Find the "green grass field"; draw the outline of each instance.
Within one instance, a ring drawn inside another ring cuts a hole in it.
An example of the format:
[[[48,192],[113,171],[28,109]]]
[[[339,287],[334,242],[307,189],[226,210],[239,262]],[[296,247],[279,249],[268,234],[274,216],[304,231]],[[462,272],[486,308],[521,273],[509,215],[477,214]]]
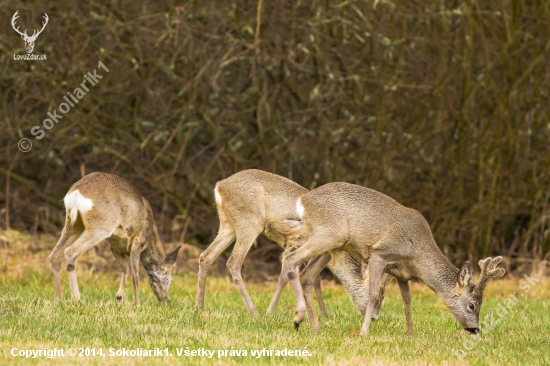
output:
[[[437,296],[422,284],[412,284],[415,335],[406,337],[402,303],[396,284],[390,285],[380,318],[372,325],[370,337],[357,336],[362,320],[341,286],[328,281],[323,282],[324,295],[329,312],[329,318],[320,318],[322,333],[314,334],[306,320],[298,333],[293,328],[294,301],[288,285],[274,316],[250,316],[245,309],[235,285],[227,278],[208,277],[205,310],[195,310],[196,277],[181,270],[175,273],[169,306],[159,306],[146,280],[140,282],[141,307],[134,307],[130,279],[122,305],[113,301],[120,277],[114,272],[94,272],[80,265],[77,269],[83,299],[79,304],[71,299],[65,272],[64,277],[65,301],[53,301],[53,285],[46,265],[48,250],[43,250],[31,255],[19,254],[12,249],[0,269],[0,364],[191,364],[337,364],[341,365],[372,364],[523,364],[527,365],[550,364],[550,280],[543,279],[526,290],[528,282],[511,279],[491,283],[487,289],[481,317],[492,314],[492,321],[482,322],[482,328],[491,329],[473,337],[463,331]],[[265,313],[276,283],[249,283],[248,288],[259,311]],[[25,350],[75,348],[78,356],[26,358],[11,356],[14,348]],[[152,349],[156,347],[173,355],[154,357],[123,357],[109,356],[109,349]],[[187,349],[191,350],[203,349],[214,351],[213,357],[177,355]],[[275,350],[307,350],[308,356],[275,356]],[[106,356],[79,356],[80,348],[102,349]],[[251,350],[274,350],[274,355],[257,358],[251,355]],[[512,301],[510,296],[515,290],[517,301]]]

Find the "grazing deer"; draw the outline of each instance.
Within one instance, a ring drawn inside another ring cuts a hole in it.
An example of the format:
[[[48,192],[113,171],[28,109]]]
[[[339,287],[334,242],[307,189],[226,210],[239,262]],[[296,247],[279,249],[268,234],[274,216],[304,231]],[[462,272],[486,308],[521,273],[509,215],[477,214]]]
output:
[[[50,255],[55,295],[58,300],[62,298],[60,271],[63,253],[66,260],[66,266],[69,276],[69,283],[74,298],[79,301],[80,297],[75,268],[77,257],[106,238],[114,255],[120,263],[122,270],[122,276],[119,289],[116,295],[118,301],[122,300],[125,280],[129,269],[132,276],[136,306],[140,304],[138,291],[139,273],[139,263],[142,263],[148,275],[149,282],[155,295],[161,303],[169,300],[169,291],[172,281],[171,271],[177,257],[180,246],[165,257],[163,249],[154,232],[153,213],[147,200],[139,194],[136,188],[124,179],[111,174],[96,172],[85,176],[71,187],[64,199],[66,210],[66,220],[60,239]]]
[[[296,268],[311,259],[327,253],[347,252],[368,263],[369,284],[368,299],[361,335],[368,335],[376,298],[384,272],[396,277],[404,302],[407,330],[410,335],[413,331],[410,309],[410,295],[408,282],[411,278],[420,280],[437,293],[463,328],[473,334],[479,333],[479,317],[484,289],[489,280],[503,277],[505,270],[497,267],[502,257],[490,258],[479,261],[481,272],[477,285],[472,283],[473,269],[468,261],[459,269],[452,265],[439,249],[433,237],[428,223],[418,211],[403,206],[391,198],[374,190],[346,183],[329,183],[301,196],[296,203],[296,211],[301,220],[295,223],[294,233],[288,236],[300,238],[293,244],[298,249],[284,253],[279,286],[283,286],[290,280],[293,288],[298,310],[294,319],[295,327],[303,321],[307,304],[311,299],[304,299],[304,295],[311,297],[301,287]]]
[[[244,258],[260,233],[286,249],[287,238],[293,222],[298,219],[295,208],[296,199],[301,195],[309,191],[289,179],[277,175],[259,170],[244,170],[218,182],[214,191],[220,223],[219,233],[209,247],[201,254],[199,262],[198,287],[196,306],[200,309],[204,307],[205,283],[208,270],[219,255],[235,241],[235,246],[227,262],[227,266],[248,311],[253,314],[258,313],[248,293],[241,276],[241,269]],[[333,256],[328,255],[315,258],[304,268],[303,273],[316,272],[315,277],[305,276],[304,291],[310,291],[314,286],[322,315],[327,315],[321,293],[318,274],[326,266],[341,281],[359,312],[364,315],[366,308],[365,284],[361,262],[346,253]],[[282,289],[282,286],[276,293],[266,313],[271,314],[274,310]],[[372,317],[377,317],[379,307],[383,299],[383,288],[382,288]],[[312,315],[315,311],[312,304],[307,309]],[[290,217],[291,221],[284,221]]]

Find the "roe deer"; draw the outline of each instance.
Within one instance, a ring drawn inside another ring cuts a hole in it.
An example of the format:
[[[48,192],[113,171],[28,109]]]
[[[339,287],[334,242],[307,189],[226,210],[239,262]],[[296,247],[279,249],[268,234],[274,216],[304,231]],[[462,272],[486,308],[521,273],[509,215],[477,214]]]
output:
[[[111,174],[96,172],[85,176],[71,187],[64,199],[66,210],[65,224],[60,239],[50,255],[55,295],[57,299],[62,298],[60,271],[63,253],[66,260],[66,268],[69,274],[69,283],[74,298],[79,301],[80,297],[75,268],[77,257],[106,238],[114,255],[120,263],[122,270],[122,276],[119,289],[116,295],[118,301],[122,300],[125,281],[129,267],[133,282],[135,303],[140,304],[138,291],[139,271],[140,261],[147,272],[150,285],[158,300],[165,303],[169,298],[169,291],[172,281],[171,272],[179,251],[179,247],[165,257],[162,244],[157,241],[154,231],[153,213],[147,200],[141,196],[134,186],[122,178]]]
[[[294,321],[298,325],[303,321],[307,304],[301,287],[296,268],[310,259],[328,253],[347,252],[368,263],[369,285],[367,308],[360,335],[368,335],[376,297],[384,272],[396,277],[404,300],[407,329],[407,333],[412,334],[412,320],[410,310],[410,295],[408,282],[411,278],[420,280],[437,293],[463,328],[473,334],[479,333],[479,317],[484,289],[489,280],[503,277],[505,270],[496,267],[502,258],[480,260],[481,274],[477,285],[472,284],[473,269],[468,261],[459,269],[452,265],[439,249],[433,237],[428,223],[418,211],[403,206],[391,198],[374,190],[347,183],[329,183],[301,196],[296,203],[296,210],[301,222],[295,223],[294,236],[306,238],[308,242],[295,244],[298,248],[283,255],[283,265],[279,285],[284,286],[290,279],[297,304],[297,311]]]
[[[220,223],[218,235],[207,249],[201,254],[199,262],[198,289],[196,305],[200,310],[204,307],[205,283],[208,270],[218,256],[235,241],[235,246],[227,262],[228,269],[239,290],[247,310],[254,315],[258,313],[242,280],[241,269],[244,258],[257,237],[262,234],[286,249],[288,233],[292,227],[286,219],[298,220],[295,207],[297,198],[309,190],[286,178],[267,172],[252,169],[239,172],[217,183],[214,192]],[[342,283],[359,312],[364,315],[366,308],[365,282],[363,278],[362,263],[346,253],[341,255],[327,256],[313,259],[304,269],[304,274],[315,270],[316,276],[305,276],[304,291],[309,291],[314,286],[322,314],[326,316],[326,309],[321,295],[318,274],[326,265]],[[268,310],[268,315],[273,312],[282,288],[277,292]],[[383,299],[383,289],[382,287],[373,317],[377,318],[379,307]],[[307,310],[314,313],[313,304]]]

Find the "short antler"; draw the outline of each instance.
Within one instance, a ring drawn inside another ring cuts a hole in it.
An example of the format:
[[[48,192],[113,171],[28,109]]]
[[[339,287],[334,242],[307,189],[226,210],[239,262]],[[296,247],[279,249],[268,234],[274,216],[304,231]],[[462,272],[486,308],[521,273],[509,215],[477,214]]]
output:
[[[502,256],[493,258],[489,257],[484,260],[480,260],[478,263],[481,269],[481,272],[479,280],[476,286],[475,291],[482,294],[487,284],[490,280],[497,279],[501,277],[505,274],[505,270],[502,268],[497,268],[497,266],[502,260]]]
[[[16,27],[16,19],[19,18],[18,11],[16,11],[12,18],[11,23],[12,26],[15,31],[22,36],[27,37],[26,30],[23,32],[19,31],[19,26]]]

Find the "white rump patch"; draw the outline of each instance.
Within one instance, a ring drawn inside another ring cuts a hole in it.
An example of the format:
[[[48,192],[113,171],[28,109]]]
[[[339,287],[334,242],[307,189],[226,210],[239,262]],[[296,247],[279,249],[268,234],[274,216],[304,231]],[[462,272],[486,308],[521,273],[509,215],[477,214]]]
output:
[[[299,198],[296,203],[296,209],[298,216],[299,216],[301,220],[303,216],[305,211],[304,207],[301,202],[301,199]]]
[[[219,205],[223,204],[222,203],[222,198],[218,190],[217,184],[214,190],[215,198],[216,203]]]
[[[71,224],[74,224],[77,218],[78,212],[82,214],[92,209],[93,205],[93,201],[90,199],[83,196],[79,191],[80,190],[75,190],[65,196],[64,200],[65,206],[68,211]]]
[[[77,206],[80,213],[84,213],[90,210],[93,206],[93,201],[90,199],[85,197],[79,193],[76,203]]]
[[[64,197],[64,202],[66,209],[71,210],[75,205],[77,197],[80,191],[76,190],[68,194]]]

